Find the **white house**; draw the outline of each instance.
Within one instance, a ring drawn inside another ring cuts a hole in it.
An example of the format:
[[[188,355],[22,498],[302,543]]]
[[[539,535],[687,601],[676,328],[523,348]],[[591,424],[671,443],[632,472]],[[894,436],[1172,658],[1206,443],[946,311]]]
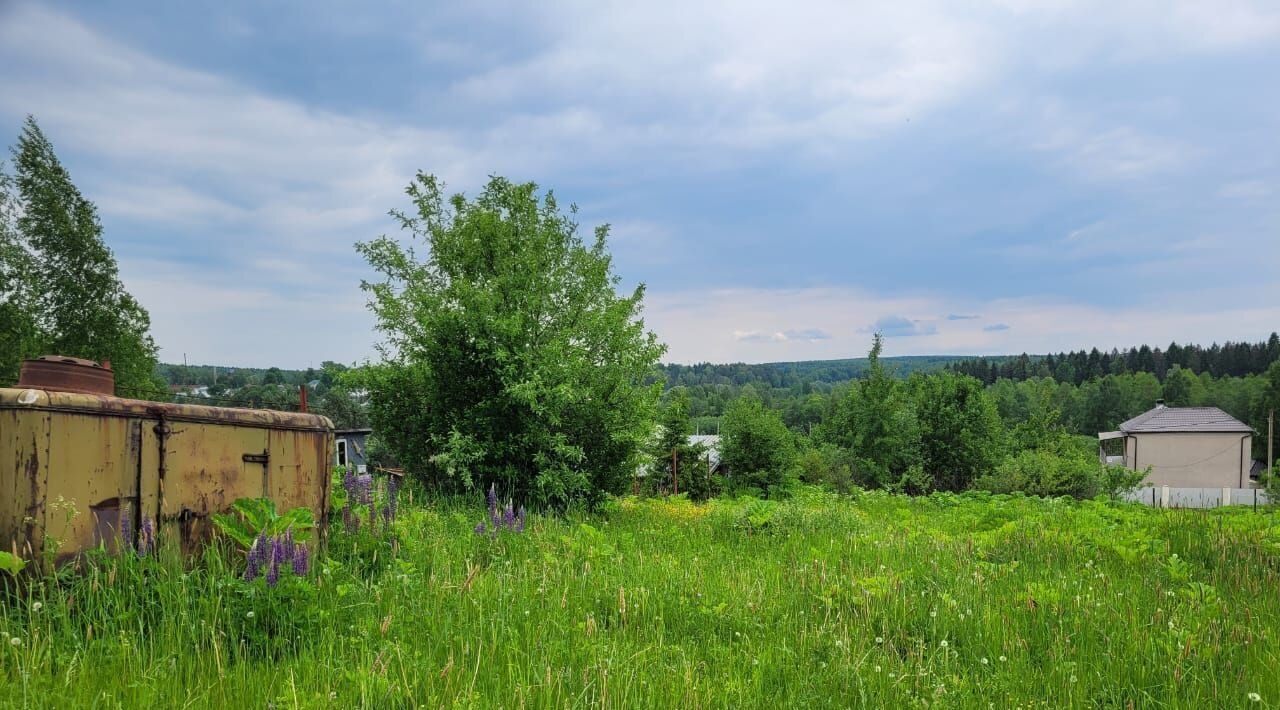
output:
[[[1132,470],[1152,469],[1143,482],[1156,486],[1217,488],[1249,488],[1253,429],[1216,407],[1166,407],[1161,401],[1152,409],[1121,424],[1118,431],[1099,433],[1100,455],[1103,461],[1119,463]],[[1106,456],[1103,443],[1115,439],[1123,440],[1123,456]]]

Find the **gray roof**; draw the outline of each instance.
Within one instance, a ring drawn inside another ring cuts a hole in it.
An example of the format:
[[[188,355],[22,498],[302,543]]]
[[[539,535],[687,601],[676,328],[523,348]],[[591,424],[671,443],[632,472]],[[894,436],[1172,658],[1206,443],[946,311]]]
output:
[[[721,460],[720,455],[720,436],[716,435],[688,435],[688,442],[691,446],[700,444],[706,447],[709,460],[709,466],[712,471],[718,469]]]
[[[1188,432],[1213,433],[1253,433],[1252,428],[1236,419],[1217,407],[1168,407],[1160,405],[1121,424],[1119,430],[1125,433]]]

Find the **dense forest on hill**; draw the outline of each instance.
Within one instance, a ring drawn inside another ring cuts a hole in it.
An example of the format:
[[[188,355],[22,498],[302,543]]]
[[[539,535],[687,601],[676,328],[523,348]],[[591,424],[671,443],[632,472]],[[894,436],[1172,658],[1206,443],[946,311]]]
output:
[[[982,357],[947,363],[946,367],[955,372],[972,376],[989,385],[1001,379],[1020,381],[1038,377],[1051,377],[1056,381],[1079,385],[1109,374],[1152,373],[1161,383],[1172,368],[1179,367],[1195,374],[1206,373],[1215,377],[1240,377],[1263,373],[1271,363],[1280,357],[1280,336],[1274,331],[1266,341],[1253,343],[1229,341],[1221,345],[1215,343],[1210,346],[1170,344],[1166,349],[1144,345],[1124,350],[1101,351],[1097,348],[1039,356],[1024,353],[1018,356]]]

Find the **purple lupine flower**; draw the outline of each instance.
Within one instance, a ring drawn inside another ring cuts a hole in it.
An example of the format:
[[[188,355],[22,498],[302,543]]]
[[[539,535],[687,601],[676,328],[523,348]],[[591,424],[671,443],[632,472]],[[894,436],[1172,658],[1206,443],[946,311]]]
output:
[[[399,483],[399,476],[391,475],[387,477],[386,488],[386,502],[383,509],[383,516],[386,523],[393,523],[396,517],[398,503],[397,498]]]
[[[277,536],[272,543],[270,557],[266,579],[268,586],[275,587],[279,579],[281,556],[281,549],[282,545],[280,540]]]
[[[511,502],[509,501],[503,512],[503,525],[508,529],[514,529],[516,520],[515,512]]]
[[[247,562],[244,577],[245,581],[252,581],[258,577],[266,559],[266,551],[268,544],[264,531],[254,542],[247,554]]]
[[[301,577],[305,577],[309,570],[309,548],[305,545],[299,545],[292,557],[292,569],[295,576]]]
[[[370,474],[357,475],[355,480],[356,496],[356,504],[361,505],[368,505],[373,502],[372,489],[373,480]]]
[[[516,532],[523,532],[525,527],[527,513],[526,512],[525,506],[521,505],[519,509],[516,520],[516,526],[515,528]]]
[[[128,510],[122,508],[119,523],[120,543],[118,549],[123,549],[124,546],[131,544],[132,536],[131,524],[132,518]]]
[[[498,502],[496,492],[496,484],[492,484],[486,496],[486,498],[491,526],[496,530],[500,526],[501,522],[499,514]]]
[[[140,558],[153,552],[155,547],[155,536],[154,523],[149,517],[144,515],[142,519],[139,534],[137,553]]]
[[[483,535],[486,531],[486,527],[485,523],[482,521],[475,526],[474,531],[477,535]]]

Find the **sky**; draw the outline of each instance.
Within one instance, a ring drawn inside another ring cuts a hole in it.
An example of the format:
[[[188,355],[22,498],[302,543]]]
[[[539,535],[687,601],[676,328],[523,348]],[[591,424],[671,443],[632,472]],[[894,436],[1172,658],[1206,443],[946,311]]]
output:
[[[493,174],[536,182],[577,207],[584,232],[608,222],[616,270],[626,288],[645,283],[645,322],[668,346],[666,362],[766,362],[862,356],[878,330],[890,355],[1036,353],[1094,347],[1263,339],[1280,325],[1280,6],[1273,2],[1093,1],[698,2],[376,3],[219,1],[183,3],[0,2],[0,143],[13,144],[25,115],[34,114],[83,193],[95,203],[127,288],[149,309],[163,361],[300,368],[376,358],[377,333],[359,283],[373,277],[352,246],[383,234],[405,238],[386,213],[409,206],[403,190],[419,169],[440,176],[452,191],[473,194]]]

